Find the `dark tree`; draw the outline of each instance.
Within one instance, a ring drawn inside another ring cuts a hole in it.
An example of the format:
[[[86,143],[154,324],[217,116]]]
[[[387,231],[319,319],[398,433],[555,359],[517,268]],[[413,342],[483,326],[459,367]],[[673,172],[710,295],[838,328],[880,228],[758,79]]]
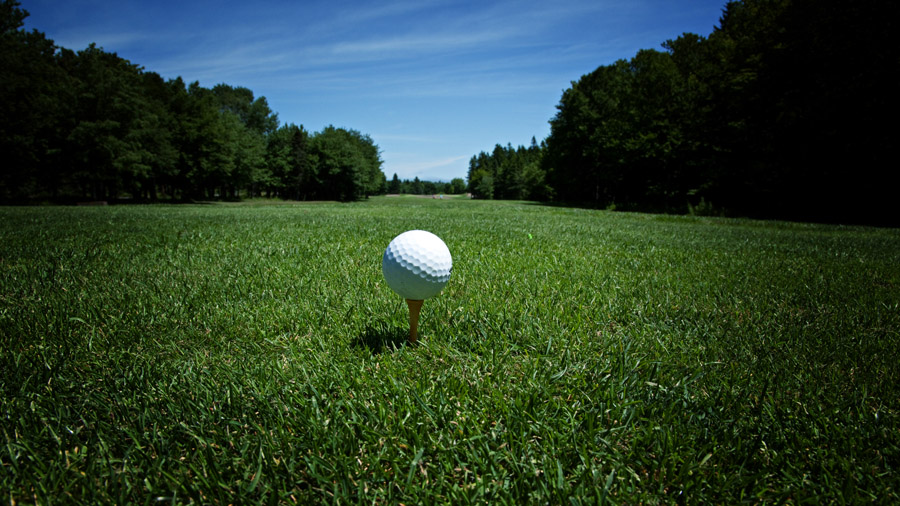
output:
[[[576,81],[562,96],[541,163],[557,199],[646,210],[680,211],[699,208],[743,215],[809,220],[884,223],[896,222],[890,207],[893,170],[888,157],[896,129],[892,118],[899,105],[891,78],[900,61],[898,48],[891,39],[898,16],[898,4],[871,1],[747,0],[727,3],[718,27],[706,38],[687,33],[662,45],[666,51],[641,50],[635,57],[602,67]],[[484,182],[488,172],[500,183],[499,196],[516,187],[516,179],[473,158],[475,182]]]
[[[329,126],[313,136],[311,140],[311,152],[315,158],[318,173],[322,182],[321,194],[324,198],[348,201],[363,198],[369,195],[380,193],[384,185],[385,178],[381,168],[382,163],[378,148],[369,136],[361,134],[357,131]]]
[[[388,184],[387,189],[387,193],[395,194],[400,193],[401,189],[401,183],[396,173],[394,173],[393,177]]]
[[[57,63],[55,43],[36,30],[27,33],[22,27],[28,12],[21,9],[18,1],[4,0],[0,5],[0,150],[3,154],[4,169],[0,172],[0,199],[25,199],[48,192],[52,197],[57,194],[66,175],[61,172],[60,149],[65,135],[72,102],[72,80]]]

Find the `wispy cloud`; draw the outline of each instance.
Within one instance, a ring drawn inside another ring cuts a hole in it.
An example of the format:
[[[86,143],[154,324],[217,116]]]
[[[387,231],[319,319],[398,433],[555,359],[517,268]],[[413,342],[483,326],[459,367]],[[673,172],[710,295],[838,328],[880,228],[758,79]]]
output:
[[[401,0],[389,2],[380,2],[375,5],[362,6],[357,5],[341,10],[336,17],[342,24],[357,25],[381,19],[396,19],[410,14],[435,8],[446,2],[437,1],[415,0]]]
[[[436,174],[446,173],[445,169],[452,166],[457,165],[462,161],[467,161],[471,155],[462,155],[437,159],[424,159],[413,161],[400,161],[386,160],[386,172],[392,174],[396,172],[403,179],[411,179],[416,176],[422,179],[439,179],[436,177],[432,177]]]
[[[391,37],[362,40],[336,44],[331,50],[332,54],[343,55],[347,54],[359,56],[377,54],[383,57],[396,57],[412,53],[417,54],[435,52],[446,53],[479,46],[506,38],[508,34],[495,31],[483,31],[471,33],[448,33],[428,34],[414,33]]]

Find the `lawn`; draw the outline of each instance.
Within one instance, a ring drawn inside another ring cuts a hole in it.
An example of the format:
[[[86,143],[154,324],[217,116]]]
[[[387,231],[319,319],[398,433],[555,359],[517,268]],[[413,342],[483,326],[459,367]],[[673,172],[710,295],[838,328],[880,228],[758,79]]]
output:
[[[608,212],[505,202],[381,197],[358,203],[0,208],[0,491],[9,503],[221,504],[384,503],[525,504],[808,502],[899,502],[900,475],[900,230]],[[442,236],[454,256],[453,276],[441,295],[424,302],[417,346],[406,346],[407,305],[383,283],[381,253],[394,235],[416,227]]]

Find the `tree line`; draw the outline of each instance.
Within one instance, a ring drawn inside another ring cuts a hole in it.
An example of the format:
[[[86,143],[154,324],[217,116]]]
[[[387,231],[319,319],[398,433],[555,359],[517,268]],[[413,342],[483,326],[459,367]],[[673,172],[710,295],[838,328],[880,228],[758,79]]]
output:
[[[0,174],[0,200],[10,202],[38,199],[65,200],[109,200],[125,196],[139,200],[235,198],[239,196],[266,196],[299,199],[353,200],[385,191],[386,183],[378,147],[369,136],[353,130],[329,126],[313,134],[294,124],[281,125],[264,97],[255,97],[250,89],[222,84],[207,89],[196,82],[187,85],[181,78],[167,80],[93,44],[79,52],[57,46],[41,32],[22,29],[27,14],[16,1],[4,0],[0,6],[0,141],[5,167]]]
[[[440,194],[461,194],[466,192],[466,182],[461,178],[454,178],[449,182],[421,180],[417,176],[412,180],[406,179],[400,180],[396,172],[392,179],[386,183],[386,193],[391,194],[435,195]]]
[[[897,3],[871,0],[740,0],[725,4],[719,23],[707,37],[689,33],[663,43],[662,50],[647,49],[583,76],[562,94],[548,139],[530,148],[498,147],[471,159],[468,186],[474,195],[489,198],[531,198],[584,203],[592,206],[668,212],[692,212],[837,222],[899,223],[892,203],[897,169],[890,156],[897,131],[898,98],[893,74],[900,65],[900,53],[892,39],[898,12]]]

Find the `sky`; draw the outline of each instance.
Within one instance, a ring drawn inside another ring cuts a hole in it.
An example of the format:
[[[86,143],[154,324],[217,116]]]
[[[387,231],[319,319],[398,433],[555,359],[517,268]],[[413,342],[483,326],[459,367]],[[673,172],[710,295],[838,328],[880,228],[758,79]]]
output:
[[[264,96],[282,124],[294,123],[314,132],[331,125],[367,133],[380,148],[386,177],[443,181],[466,176],[470,158],[499,144],[526,145],[546,138],[562,92],[583,75],[617,60],[631,58],[639,49],[660,49],[660,44],[687,31],[707,36],[717,24],[726,0],[519,0],[502,1],[407,0],[361,1],[331,0],[292,1],[280,0],[18,0],[30,14],[24,28],[42,31],[59,46],[79,51],[93,43],[167,79],[180,77],[208,88],[220,83],[250,88],[256,97]]]

